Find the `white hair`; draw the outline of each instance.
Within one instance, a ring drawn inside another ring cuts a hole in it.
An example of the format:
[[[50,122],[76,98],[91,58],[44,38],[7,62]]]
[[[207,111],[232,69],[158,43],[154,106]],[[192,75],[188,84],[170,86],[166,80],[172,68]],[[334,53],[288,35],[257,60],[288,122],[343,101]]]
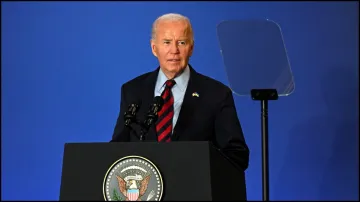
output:
[[[191,41],[192,43],[194,42],[194,38],[193,31],[189,18],[180,14],[174,13],[167,13],[169,14],[165,14],[157,18],[154,22],[152,26],[151,37],[152,40],[155,40],[156,36],[156,32],[158,23],[162,21],[184,21],[188,23],[190,33],[191,37]]]

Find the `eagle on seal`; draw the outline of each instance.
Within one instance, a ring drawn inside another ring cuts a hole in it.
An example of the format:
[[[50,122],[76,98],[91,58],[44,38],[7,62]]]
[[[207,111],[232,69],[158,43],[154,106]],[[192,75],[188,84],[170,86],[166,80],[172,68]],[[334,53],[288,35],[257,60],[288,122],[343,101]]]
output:
[[[118,183],[120,192],[126,197],[125,201],[141,201],[141,199],[140,199],[145,193],[147,189],[149,181],[150,181],[150,174],[140,181],[140,188],[137,187],[136,179],[137,180],[138,180],[136,175],[135,179],[131,179],[131,177],[128,178],[130,178],[129,180],[125,179],[125,180],[119,176],[116,176]]]

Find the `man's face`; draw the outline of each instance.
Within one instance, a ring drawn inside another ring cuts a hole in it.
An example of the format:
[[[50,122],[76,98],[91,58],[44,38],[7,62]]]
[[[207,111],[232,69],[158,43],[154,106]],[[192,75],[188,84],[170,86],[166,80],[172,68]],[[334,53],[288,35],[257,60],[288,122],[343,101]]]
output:
[[[187,66],[190,56],[192,55],[193,47],[191,35],[189,27],[186,21],[163,21],[158,23],[156,31],[156,36],[155,40],[151,40],[151,46],[153,54],[159,59],[160,66],[166,75],[176,76],[180,72]]]

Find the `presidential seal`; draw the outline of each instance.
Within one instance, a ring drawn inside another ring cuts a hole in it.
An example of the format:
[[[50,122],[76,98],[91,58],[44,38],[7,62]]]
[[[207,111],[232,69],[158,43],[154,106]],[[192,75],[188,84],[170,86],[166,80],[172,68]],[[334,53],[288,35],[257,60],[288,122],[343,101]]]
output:
[[[103,192],[105,201],[160,201],[162,197],[163,191],[163,183],[161,175],[159,171],[155,165],[150,161],[144,157],[136,156],[128,156],[118,160],[110,167],[105,176],[103,184]]]

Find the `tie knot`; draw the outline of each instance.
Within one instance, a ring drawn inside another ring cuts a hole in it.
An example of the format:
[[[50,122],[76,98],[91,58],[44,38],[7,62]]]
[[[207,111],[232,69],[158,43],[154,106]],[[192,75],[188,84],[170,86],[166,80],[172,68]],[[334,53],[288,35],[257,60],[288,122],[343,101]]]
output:
[[[165,84],[166,84],[166,87],[171,88],[175,85],[176,81],[175,83],[175,80],[167,80]]]

